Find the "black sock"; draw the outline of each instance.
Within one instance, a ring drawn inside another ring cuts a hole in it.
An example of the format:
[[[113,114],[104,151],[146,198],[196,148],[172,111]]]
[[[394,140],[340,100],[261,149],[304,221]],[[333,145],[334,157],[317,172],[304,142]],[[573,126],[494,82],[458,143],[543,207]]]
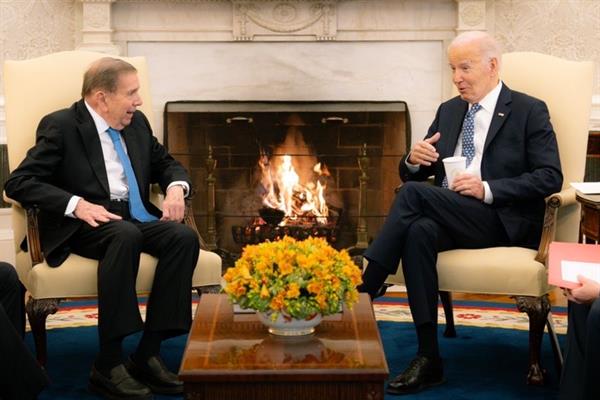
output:
[[[385,268],[376,262],[369,260],[369,263],[362,277],[363,283],[356,288],[361,292],[366,292],[373,299],[387,278],[389,273]]]
[[[137,349],[133,356],[134,360],[138,362],[143,362],[147,361],[150,357],[158,355],[160,351],[160,346],[163,339],[163,336],[161,332],[153,331],[147,331],[145,330],[139,344]]]
[[[110,370],[123,362],[122,355],[122,342],[123,338],[115,338],[100,343],[100,351],[96,359],[95,364],[96,369],[102,374],[109,377]]]
[[[439,358],[439,352],[437,336],[437,325],[432,323],[426,323],[416,327],[418,342],[418,350],[417,354],[423,356],[433,359]]]

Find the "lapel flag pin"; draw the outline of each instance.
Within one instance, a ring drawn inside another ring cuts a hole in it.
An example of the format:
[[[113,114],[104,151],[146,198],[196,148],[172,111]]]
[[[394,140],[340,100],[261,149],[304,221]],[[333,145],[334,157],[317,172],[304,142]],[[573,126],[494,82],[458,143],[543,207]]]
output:
[[[498,113],[499,118],[500,117],[504,117],[505,114],[503,113]]]

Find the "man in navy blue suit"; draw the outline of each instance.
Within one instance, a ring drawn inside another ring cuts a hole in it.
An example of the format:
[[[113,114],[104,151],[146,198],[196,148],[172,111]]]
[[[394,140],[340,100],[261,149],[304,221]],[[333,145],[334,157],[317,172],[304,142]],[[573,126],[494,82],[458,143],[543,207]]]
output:
[[[483,248],[493,246],[520,246],[536,248],[539,243],[545,207],[545,197],[560,190],[563,182],[556,140],[545,102],[512,90],[499,79],[501,52],[496,41],[485,32],[466,32],[456,37],[448,48],[448,61],[459,96],[441,104],[424,140],[418,142],[400,163],[399,174],[405,183],[395,198],[383,227],[364,255],[369,262],[360,289],[375,297],[388,275],[395,273],[401,259],[409,302],[418,337],[418,352],[407,368],[388,384],[387,392],[391,394],[413,393],[444,382],[442,362],[437,343],[437,310],[438,280],[436,266],[438,252],[455,248]],[[454,156],[466,157],[467,169],[448,185],[442,160]],[[435,186],[421,182],[433,175]]]

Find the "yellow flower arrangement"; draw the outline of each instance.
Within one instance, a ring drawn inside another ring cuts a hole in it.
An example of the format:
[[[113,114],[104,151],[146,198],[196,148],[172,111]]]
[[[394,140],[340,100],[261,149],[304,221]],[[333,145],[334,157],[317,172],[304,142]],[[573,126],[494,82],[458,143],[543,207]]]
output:
[[[268,313],[274,321],[281,314],[298,319],[309,319],[317,314],[328,315],[338,312],[343,303],[350,307],[359,299],[356,286],[362,282],[360,269],[353,263],[346,250],[338,251],[333,248],[322,238],[310,238],[300,241],[287,236],[278,241],[245,246],[240,259],[236,262],[234,267],[228,269],[224,276],[226,284],[224,290],[231,302],[236,303],[241,307]]]

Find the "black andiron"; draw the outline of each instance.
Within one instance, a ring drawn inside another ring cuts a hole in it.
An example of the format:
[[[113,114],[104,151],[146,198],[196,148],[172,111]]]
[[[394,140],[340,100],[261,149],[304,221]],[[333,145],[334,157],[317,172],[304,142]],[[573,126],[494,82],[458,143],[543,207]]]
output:
[[[214,173],[217,165],[217,161],[213,156],[213,151],[212,146],[208,145],[208,155],[206,160],[207,176],[206,180],[207,184],[207,238],[206,245],[209,250],[213,251],[217,249],[216,213],[215,196],[215,187],[216,179]]]
[[[359,182],[358,212],[356,233],[357,239],[356,244],[348,249],[348,251],[353,261],[361,270],[363,266],[363,259],[362,255],[368,246],[369,242],[368,236],[367,211],[367,187],[369,179],[368,170],[370,163],[370,159],[367,154],[367,143],[362,143],[357,160],[360,171]]]
[[[360,171],[359,180],[359,192],[356,234],[356,244],[347,249],[355,261],[360,267],[362,264],[362,254],[368,246],[367,201],[367,188],[369,180],[368,170],[371,161],[367,154],[367,145],[365,142],[360,148],[357,160]],[[217,242],[215,190],[216,183],[215,170],[217,166],[217,161],[213,155],[213,148],[209,144],[207,157],[205,163],[207,171],[207,236],[206,245],[207,249],[217,252],[224,260],[224,264],[228,264],[237,258],[227,250],[219,248]],[[320,227],[315,226],[309,229],[302,227],[277,226],[282,219],[282,215],[274,215],[276,211],[282,212],[278,210],[264,208],[258,211],[262,219],[269,225],[262,228],[267,236],[274,234],[278,235],[289,234],[300,237],[310,235],[325,237],[329,241],[335,242],[338,226]],[[239,227],[233,227],[232,233],[236,242],[244,244],[258,242],[253,227]],[[342,210],[333,208],[338,213],[335,226],[340,222]],[[248,240],[248,229],[252,230],[254,239]]]

